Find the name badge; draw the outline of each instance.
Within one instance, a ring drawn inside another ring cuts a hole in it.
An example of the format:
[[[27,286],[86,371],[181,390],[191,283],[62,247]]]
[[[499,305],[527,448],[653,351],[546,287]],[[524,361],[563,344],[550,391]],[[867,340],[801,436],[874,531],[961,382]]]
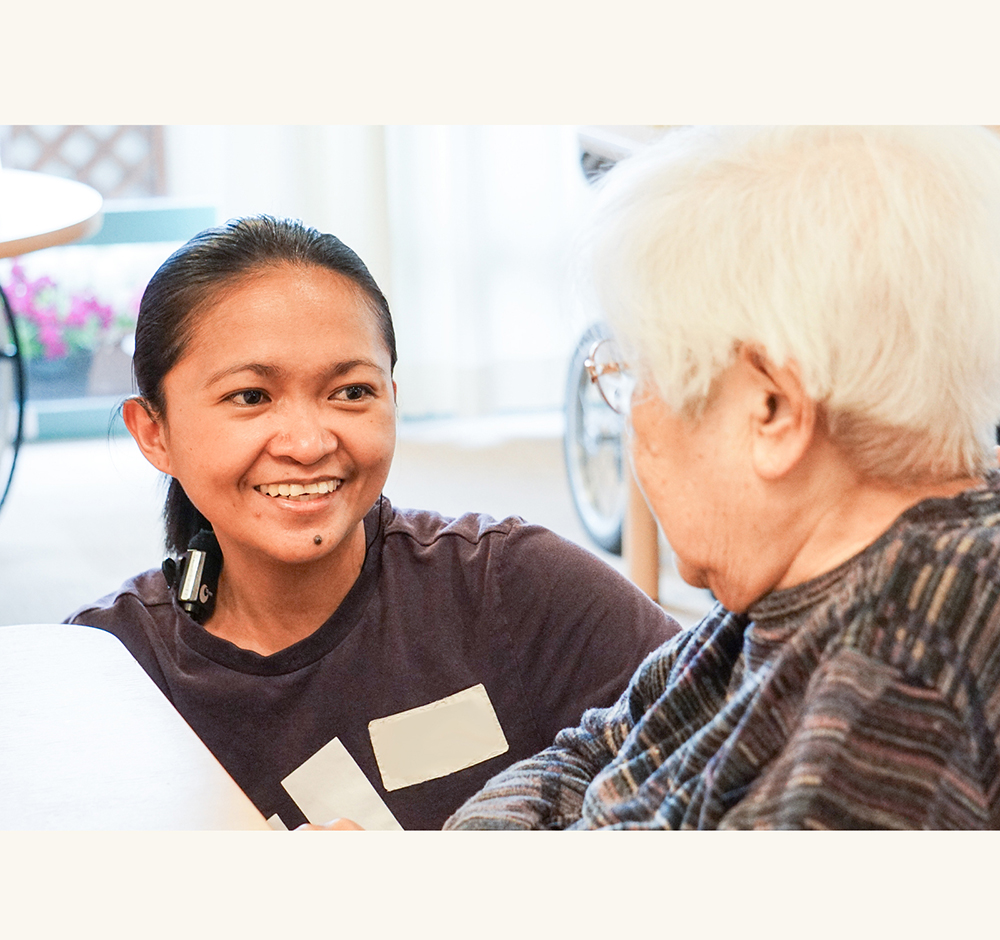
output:
[[[282,785],[299,807],[311,824],[320,825],[340,817],[350,819],[367,830],[401,830],[402,828],[343,744],[335,737],[282,780]]]
[[[370,722],[368,728],[385,791],[392,791],[456,772],[505,753],[509,747],[484,685],[481,683],[434,702]]]

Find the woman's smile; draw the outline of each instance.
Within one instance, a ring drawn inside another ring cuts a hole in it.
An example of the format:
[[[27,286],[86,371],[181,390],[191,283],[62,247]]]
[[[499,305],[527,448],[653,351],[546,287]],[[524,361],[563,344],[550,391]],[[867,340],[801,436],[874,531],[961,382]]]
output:
[[[335,492],[344,480],[333,478],[319,481],[305,483],[291,482],[263,484],[254,485],[253,489],[270,498],[284,497],[303,502],[315,502],[317,497]]]
[[[337,493],[344,481],[338,478],[327,478],[313,482],[288,482],[261,484],[252,487],[253,491],[263,497],[267,504],[265,511],[276,511],[295,514],[299,516],[308,516],[311,520],[333,507],[337,498]]]

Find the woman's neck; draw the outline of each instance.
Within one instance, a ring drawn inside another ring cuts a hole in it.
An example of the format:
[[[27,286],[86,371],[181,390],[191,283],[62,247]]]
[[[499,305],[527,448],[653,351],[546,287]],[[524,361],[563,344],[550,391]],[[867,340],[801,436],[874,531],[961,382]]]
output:
[[[952,497],[983,482],[981,478],[967,478],[906,486],[897,486],[877,481],[855,480],[840,490],[836,499],[824,502],[820,497],[813,501],[814,511],[808,532],[794,560],[776,587],[780,589],[804,582],[830,570],[862,551],[889,529],[902,513],[926,499],[937,497]]]
[[[363,521],[338,549],[315,562],[295,564],[246,556],[231,547],[226,551],[214,612],[204,626],[207,631],[242,648],[268,656],[290,646],[315,632],[337,609],[359,576],[365,557],[365,533]]]

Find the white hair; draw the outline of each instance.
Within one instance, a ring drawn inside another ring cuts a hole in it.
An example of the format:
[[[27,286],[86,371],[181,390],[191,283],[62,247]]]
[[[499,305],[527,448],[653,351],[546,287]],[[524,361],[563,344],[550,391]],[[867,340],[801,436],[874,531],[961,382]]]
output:
[[[683,128],[612,170],[602,185],[588,236],[586,259],[599,304],[626,347],[672,409],[696,415],[740,344],[756,344],[778,365],[796,362],[807,394],[820,404],[832,434],[865,474],[903,483],[982,473],[991,462],[1000,402],[1000,138],[984,128],[877,127]]]

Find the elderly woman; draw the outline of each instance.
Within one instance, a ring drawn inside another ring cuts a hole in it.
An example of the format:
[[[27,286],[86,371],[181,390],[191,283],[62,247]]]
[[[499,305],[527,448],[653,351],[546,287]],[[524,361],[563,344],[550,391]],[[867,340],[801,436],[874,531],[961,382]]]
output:
[[[579,727],[561,732],[552,747],[496,776],[449,819],[449,828],[989,828],[1000,822],[1000,476],[990,468],[1000,393],[1000,142],[985,129],[687,129],[611,172],[599,203],[589,251],[597,297],[617,332],[623,352],[596,350],[594,372],[612,404],[628,411],[634,472],[673,549],[684,579],[712,590],[720,603],[695,627],[648,656],[615,706],[586,711]]]

